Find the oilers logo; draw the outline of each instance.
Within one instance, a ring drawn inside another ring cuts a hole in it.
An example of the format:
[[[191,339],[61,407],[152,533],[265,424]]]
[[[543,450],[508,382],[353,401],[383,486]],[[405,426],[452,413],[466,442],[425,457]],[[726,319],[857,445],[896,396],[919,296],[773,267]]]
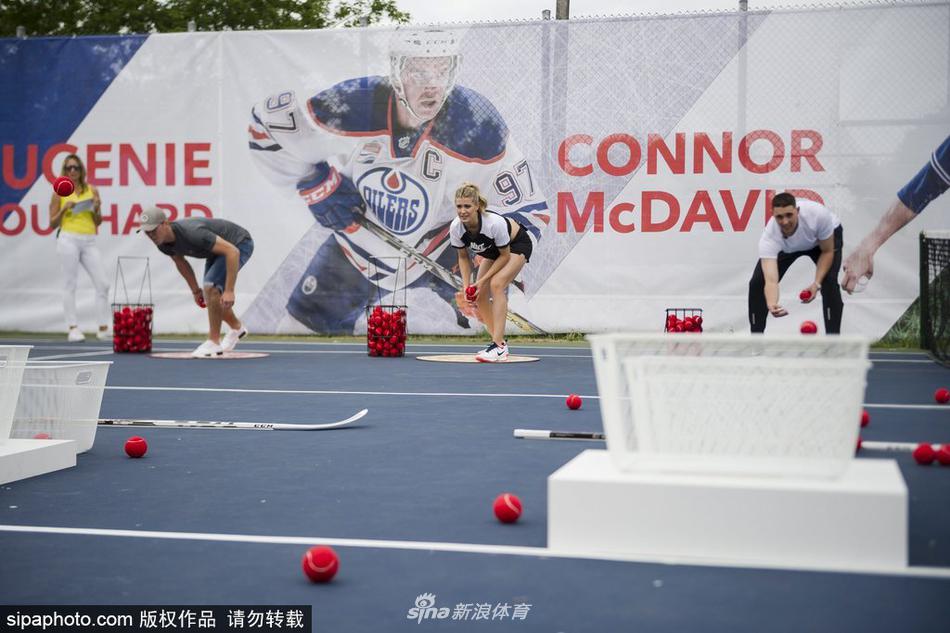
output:
[[[418,181],[398,171],[388,167],[378,167],[365,172],[357,182],[357,186],[369,209],[373,212],[380,223],[396,235],[410,234],[422,227],[428,215],[429,205],[428,193]]]

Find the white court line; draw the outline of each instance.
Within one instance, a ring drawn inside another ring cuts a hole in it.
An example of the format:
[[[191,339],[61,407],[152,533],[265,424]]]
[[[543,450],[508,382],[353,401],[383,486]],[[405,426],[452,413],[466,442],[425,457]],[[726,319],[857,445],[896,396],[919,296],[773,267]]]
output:
[[[896,351],[872,351],[870,353],[871,360],[882,362],[897,362],[930,363],[934,362],[925,352]],[[361,342],[289,341],[252,341],[247,345],[280,346],[278,345],[314,347],[331,346],[360,347],[365,349],[365,343]],[[481,348],[478,343],[461,343],[457,344],[445,343],[409,343],[406,349],[473,349]],[[516,349],[590,351],[587,345],[578,346],[554,346],[531,344],[515,344]],[[166,343],[188,345],[194,345],[194,341],[181,339],[164,339],[159,343]],[[70,345],[42,346],[45,350],[75,349],[77,344]],[[892,356],[917,356],[920,359],[890,359],[877,357]],[[335,350],[322,350],[315,353],[333,353]],[[180,351],[176,348],[168,348],[167,351]],[[289,353],[296,350],[281,350],[281,352]],[[352,352],[346,350],[346,353],[359,353],[359,349]],[[34,342],[44,342],[50,339],[42,339]],[[110,347],[94,349],[113,349]],[[433,353],[426,350],[426,354]]]
[[[860,573],[864,574],[911,577],[950,578],[950,568],[936,567],[882,568],[880,567],[859,569],[837,566],[815,567],[797,567],[763,563],[709,558],[681,557],[656,557],[627,555],[583,554],[559,551],[541,547],[375,539],[358,539],[312,536],[274,536],[184,532],[170,532],[93,528],[74,528],[43,526],[0,525],[0,531],[8,532],[111,537],[246,543],[259,544],[312,546],[317,543],[341,547],[427,551],[532,557],[614,561],[651,564],[803,571]]]
[[[357,395],[380,396],[437,397],[471,397],[482,398],[486,397],[507,398],[565,398],[567,394],[511,393],[442,392],[409,392],[375,391],[325,390],[254,389],[245,388],[182,387],[106,386],[106,390],[208,392],[289,395]],[[896,404],[864,403],[863,407],[872,408],[939,410],[950,411],[950,405]],[[599,400],[599,395],[578,394],[582,399]]]
[[[240,351],[252,353],[283,354],[325,354],[366,355],[365,344],[345,344],[349,345],[358,345],[362,349],[348,350],[305,350],[283,349],[257,349],[241,346]],[[472,351],[477,349],[478,345],[448,346],[410,345],[407,349],[407,356],[428,355],[440,352],[451,353],[460,348]],[[84,356],[91,356],[112,353],[112,348],[103,348],[103,351],[93,351],[81,353],[51,356],[33,357],[35,359],[55,359]],[[875,358],[873,356],[869,359],[874,363],[889,363],[934,364],[933,360],[901,359],[893,359]],[[531,355],[543,358],[580,358],[587,359],[592,358],[592,354],[546,354],[532,351]],[[187,351],[191,348],[167,347],[154,347],[152,352],[178,352]],[[556,348],[517,346],[516,350],[575,349],[579,348]],[[44,350],[75,349],[70,347],[50,347],[34,348]],[[433,348],[426,351],[409,351],[411,347],[414,350],[420,347]]]
[[[488,396],[499,397],[544,398],[565,398],[567,394],[547,394],[503,393],[491,394],[467,392],[398,392],[376,391],[322,390],[253,389],[235,388],[195,387],[150,387],[128,386],[108,386],[104,389],[118,390],[205,392],[244,393],[290,395],[361,395],[384,396],[404,396],[417,397],[421,396],[436,397],[484,397]],[[599,396],[585,396],[583,398],[597,399]]]

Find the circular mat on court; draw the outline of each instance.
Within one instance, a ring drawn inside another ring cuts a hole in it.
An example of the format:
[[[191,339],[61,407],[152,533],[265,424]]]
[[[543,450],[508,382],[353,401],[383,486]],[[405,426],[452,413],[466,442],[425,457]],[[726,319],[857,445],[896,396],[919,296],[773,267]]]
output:
[[[268,353],[256,352],[245,352],[239,351],[225,352],[221,355],[207,358],[194,358],[188,350],[181,352],[169,352],[153,353],[149,355],[154,358],[169,359],[208,360],[229,360],[258,358],[270,356]]]
[[[478,363],[473,352],[466,354],[425,355],[416,357],[418,360],[436,362],[463,363]],[[479,363],[482,364],[496,364],[513,363],[534,362],[540,359],[537,357],[514,355],[509,355],[507,360],[500,363]]]

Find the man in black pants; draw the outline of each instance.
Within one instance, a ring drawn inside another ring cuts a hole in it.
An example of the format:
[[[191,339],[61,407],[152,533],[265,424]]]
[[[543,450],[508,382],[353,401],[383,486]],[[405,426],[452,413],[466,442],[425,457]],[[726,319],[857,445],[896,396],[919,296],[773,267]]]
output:
[[[779,282],[792,263],[801,256],[809,256],[816,265],[815,281],[806,289],[810,295],[802,301],[809,304],[821,291],[825,329],[827,334],[839,334],[843,308],[843,303],[837,278],[841,262],[843,231],[839,219],[825,205],[809,200],[797,201],[790,193],[780,193],[772,199],[772,217],[767,224],[759,241],[759,261],[750,280],[748,298],[750,327],[753,333],[765,332],[767,314],[780,318],[788,313],[779,302]]]

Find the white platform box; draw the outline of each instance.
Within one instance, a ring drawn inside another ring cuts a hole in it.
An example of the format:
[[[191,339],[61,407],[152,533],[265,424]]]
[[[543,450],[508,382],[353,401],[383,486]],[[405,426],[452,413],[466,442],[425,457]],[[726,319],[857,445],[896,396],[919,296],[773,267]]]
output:
[[[548,478],[548,547],[559,553],[686,563],[844,570],[895,570],[907,567],[908,492],[895,460],[853,460],[843,475],[837,479],[731,476],[629,472],[618,471],[605,450],[586,450]]]
[[[76,442],[69,440],[50,440],[10,439],[0,447],[0,485],[76,466]]]

